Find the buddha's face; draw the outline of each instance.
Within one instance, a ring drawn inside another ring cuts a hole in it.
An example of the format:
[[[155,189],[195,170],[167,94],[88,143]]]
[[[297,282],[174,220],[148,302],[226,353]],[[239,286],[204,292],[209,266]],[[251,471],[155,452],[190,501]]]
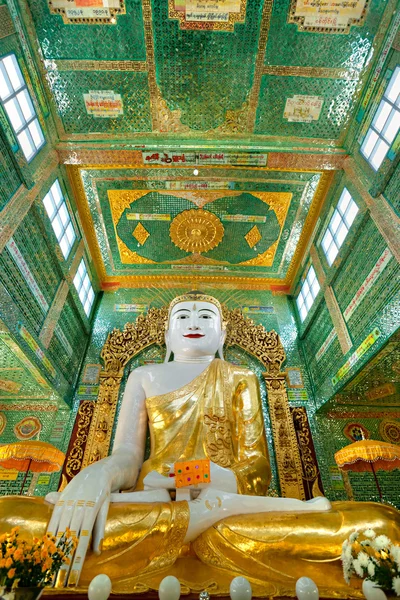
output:
[[[225,331],[222,330],[221,318],[218,308],[213,304],[208,302],[186,301],[175,305],[172,310],[169,321],[169,328],[166,334],[166,338],[171,350],[174,354],[189,358],[193,358],[211,355],[215,355],[219,347],[222,346],[225,338]]]

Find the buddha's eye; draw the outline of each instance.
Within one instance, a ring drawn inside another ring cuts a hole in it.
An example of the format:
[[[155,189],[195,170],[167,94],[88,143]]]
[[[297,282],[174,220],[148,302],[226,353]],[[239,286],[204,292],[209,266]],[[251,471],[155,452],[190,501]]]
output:
[[[179,315],[177,318],[181,320],[186,319],[190,318],[189,317],[188,315]]]
[[[204,319],[208,319],[212,318],[208,315],[207,315],[203,314],[205,315],[200,315],[200,318]]]

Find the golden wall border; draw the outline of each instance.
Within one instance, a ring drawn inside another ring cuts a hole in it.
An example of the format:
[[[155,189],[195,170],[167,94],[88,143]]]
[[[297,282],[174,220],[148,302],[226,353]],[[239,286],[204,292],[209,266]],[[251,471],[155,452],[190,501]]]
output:
[[[294,66],[264,65],[262,73],[264,75],[299,77],[336,79],[357,80],[361,73],[355,69],[320,67]]]
[[[60,60],[46,61],[46,66],[48,70],[69,71],[118,71],[123,72],[128,71],[139,72],[143,72],[147,71],[147,65],[146,61],[129,61],[87,60],[74,60],[58,59]]]
[[[282,496],[305,499],[301,461],[293,421],[290,413],[286,387],[285,374],[280,370],[286,355],[278,334],[274,331],[268,331],[261,325],[256,325],[254,321],[244,316],[240,309],[230,310],[223,305],[223,315],[227,325],[226,346],[237,345],[259,360],[266,370],[263,374],[266,383],[268,400],[281,492]],[[154,344],[162,346],[164,342],[165,326],[168,314],[167,306],[160,308],[151,308],[146,315],[140,315],[134,323],[127,323],[122,331],[115,329],[109,334],[101,352],[104,367],[100,374],[99,393],[91,424],[82,464],[82,468],[108,456],[121,384],[125,368],[131,359],[147,347]]]

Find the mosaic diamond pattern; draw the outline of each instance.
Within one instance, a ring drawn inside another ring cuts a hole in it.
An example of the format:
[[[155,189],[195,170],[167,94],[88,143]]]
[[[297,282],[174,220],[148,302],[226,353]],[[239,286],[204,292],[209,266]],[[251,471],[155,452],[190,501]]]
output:
[[[244,236],[250,248],[252,248],[260,241],[262,237],[260,232],[257,226],[255,226]]]
[[[138,224],[135,228],[132,235],[139,243],[142,247],[150,235],[149,233],[144,226],[140,223],[138,223]]]

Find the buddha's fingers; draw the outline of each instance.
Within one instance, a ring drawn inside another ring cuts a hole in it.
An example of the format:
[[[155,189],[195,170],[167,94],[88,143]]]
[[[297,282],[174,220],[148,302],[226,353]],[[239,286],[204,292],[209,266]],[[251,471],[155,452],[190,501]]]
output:
[[[74,587],[78,584],[81,572],[89,545],[90,537],[98,510],[95,501],[86,501],[84,511],[84,515],[79,536],[78,544],[72,563],[70,572],[68,578],[68,587]]]
[[[97,517],[95,521],[93,532],[93,550],[95,554],[100,555],[102,542],[104,538],[105,526],[109,508],[110,502],[110,494],[108,494],[103,503],[98,513]]]
[[[52,536],[56,536],[59,528],[59,524],[65,505],[65,501],[59,500],[56,504],[53,511],[50,521],[47,528],[47,532]]]
[[[70,525],[71,535],[75,537],[79,537],[85,512],[85,505],[86,503],[84,499],[76,501]]]

